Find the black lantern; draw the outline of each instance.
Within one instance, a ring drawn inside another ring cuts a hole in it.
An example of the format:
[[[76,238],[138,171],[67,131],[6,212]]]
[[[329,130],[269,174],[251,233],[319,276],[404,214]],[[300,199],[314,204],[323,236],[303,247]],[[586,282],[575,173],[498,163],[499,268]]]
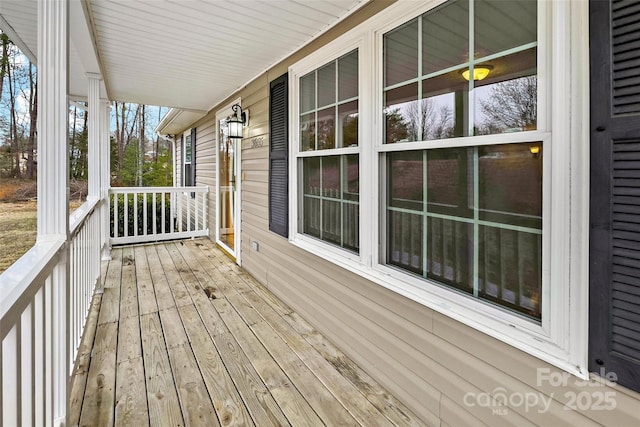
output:
[[[238,104],[232,105],[233,115],[228,117],[226,120],[229,132],[229,138],[238,139],[243,138],[243,128],[247,121],[246,114],[242,109],[242,107]]]

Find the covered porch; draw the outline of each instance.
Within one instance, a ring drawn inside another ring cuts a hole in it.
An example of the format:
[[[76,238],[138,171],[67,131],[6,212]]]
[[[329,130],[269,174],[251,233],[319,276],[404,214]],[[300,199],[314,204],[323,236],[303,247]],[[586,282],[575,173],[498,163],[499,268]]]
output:
[[[72,380],[68,425],[92,426],[105,425],[260,425],[421,425],[420,421],[403,405],[299,316],[235,264],[207,238],[158,244],[119,247],[112,252],[112,260],[103,263],[104,293],[94,295]]]
[[[171,107],[174,126],[187,125],[302,45],[318,37],[368,2],[361,0],[307,3],[253,1],[242,20],[232,15],[238,4],[225,1],[203,2],[68,0],[3,1],[0,5],[0,27],[38,68],[38,236],[36,245],[0,277],[0,403],[3,425],[100,425],[119,421],[175,419],[177,424],[263,424],[265,420],[286,424],[342,421],[346,424],[403,423],[410,415],[382,390],[370,387],[366,375],[345,359],[336,359],[335,349],[213,248],[208,241],[118,249],[111,253],[111,244],[208,235],[206,227],[207,204],[195,205],[193,223],[148,219],[132,207],[133,234],[118,235],[118,212],[109,203],[122,197],[126,217],[130,191],[110,188],[110,104],[113,100]],[[70,104],[88,111],[88,195],[86,203],[70,216],[68,200],[68,113]],[[183,188],[163,189],[139,197],[164,205],[165,193],[186,194]],[[263,43],[265,32],[275,35],[267,46]],[[191,265],[195,253],[200,267]],[[163,269],[148,266],[157,261]],[[174,62],[170,52],[180,56]]]

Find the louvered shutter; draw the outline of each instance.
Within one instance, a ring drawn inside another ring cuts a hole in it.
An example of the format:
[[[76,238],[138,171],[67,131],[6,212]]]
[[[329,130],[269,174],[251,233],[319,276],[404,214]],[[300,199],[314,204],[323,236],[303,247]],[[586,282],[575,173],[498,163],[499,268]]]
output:
[[[640,392],[640,2],[624,1],[590,1],[591,96],[591,122],[590,291],[589,369],[597,373],[615,373],[621,385]]]
[[[191,128],[191,154],[190,177],[190,185],[195,187],[196,183],[196,151],[197,153],[196,146],[196,127]],[[191,192],[191,198],[195,198],[195,192]]]
[[[288,237],[288,133],[288,75],[284,74],[270,83],[269,120],[269,229],[282,236]]]
[[[187,166],[185,162],[185,140],[184,135],[181,135],[180,139],[181,161],[181,180],[182,186],[186,186],[187,184],[186,173],[186,168]]]

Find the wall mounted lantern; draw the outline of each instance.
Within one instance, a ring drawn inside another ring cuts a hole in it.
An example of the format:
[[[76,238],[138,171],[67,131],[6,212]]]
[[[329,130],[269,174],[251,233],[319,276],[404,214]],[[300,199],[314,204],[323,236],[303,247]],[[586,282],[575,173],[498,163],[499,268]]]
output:
[[[247,123],[247,117],[246,112],[244,112],[239,104],[232,105],[233,115],[228,117],[226,122],[227,122],[229,133],[229,138],[238,139],[243,138],[243,128]]]
[[[493,67],[488,65],[482,65],[474,67],[473,72],[473,81],[479,81],[485,79],[489,74]],[[470,81],[470,71],[471,70],[467,69],[462,71],[462,75],[465,80]]]

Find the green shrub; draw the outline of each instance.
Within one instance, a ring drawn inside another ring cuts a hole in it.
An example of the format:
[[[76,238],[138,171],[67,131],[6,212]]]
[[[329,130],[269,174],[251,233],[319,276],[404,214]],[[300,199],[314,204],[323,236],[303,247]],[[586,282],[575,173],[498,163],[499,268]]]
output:
[[[137,194],[137,233],[134,233],[135,225],[135,207],[133,194],[118,194],[118,236],[114,236],[114,198],[116,195],[112,194],[110,197],[110,231],[111,237],[123,237],[125,228],[125,219],[124,198],[127,197],[127,216],[128,220],[127,225],[128,236],[153,234],[153,223],[154,217],[153,204],[154,194],[147,194],[146,203],[147,228],[145,233],[144,226],[144,194]],[[155,194],[156,203],[155,214],[156,231],[157,235],[162,233],[162,194]],[[171,214],[171,199],[169,193],[165,193],[165,198],[164,219],[165,233],[169,233],[172,219]]]

